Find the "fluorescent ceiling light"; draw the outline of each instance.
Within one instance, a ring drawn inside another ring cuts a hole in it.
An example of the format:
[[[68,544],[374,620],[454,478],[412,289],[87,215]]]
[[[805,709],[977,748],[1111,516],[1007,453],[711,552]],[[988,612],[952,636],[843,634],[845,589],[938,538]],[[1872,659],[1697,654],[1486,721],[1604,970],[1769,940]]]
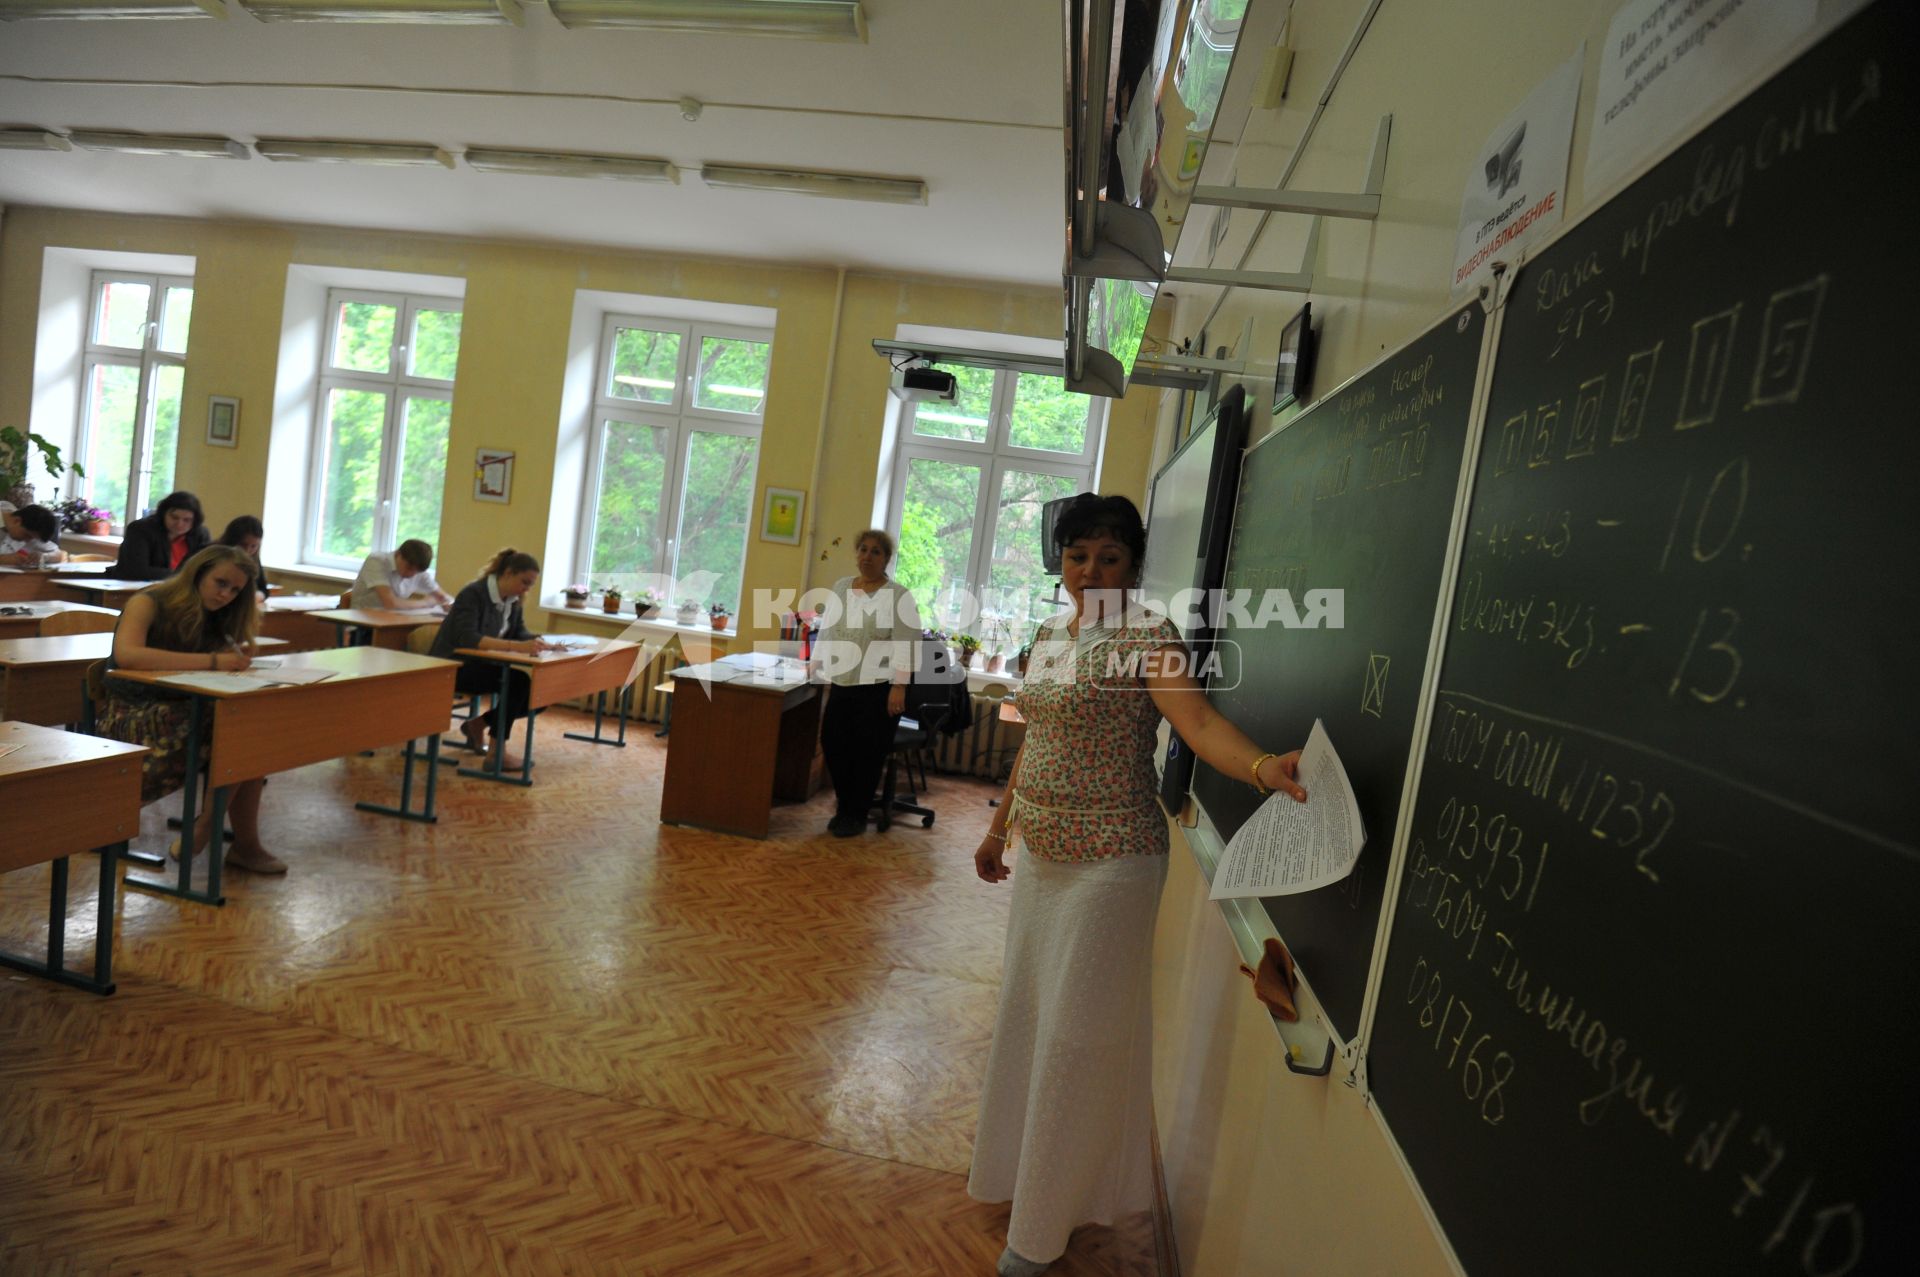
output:
[[[66,20],[226,18],[226,10],[219,0],[0,0],[0,21],[32,19]]]
[[[276,162],[351,163],[392,166],[454,167],[452,156],[442,149],[425,144],[380,143],[271,139],[256,140],[255,149],[262,157]]]
[[[865,16],[859,0],[549,0],[549,9],[564,28],[614,27],[728,34],[759,35],[866,42]]]
[[[234,0],[242,8],[261,22],[319,22],[456,25],[522,23],[522,10],[517,0]]]
[[[35,129],[0,129],[0,149],[15,150],[42,150],[71,151],[71,143],[62,135],[48,131]]]
[[[68,137],[72,145],[87,150],[151,156],[247,159],[252,157],[244,144],[227,138],[214,136],[147,134],[111,131],[74,130]]]
[[[679,182],[678,167],[665,160],[585,153],[553,153],[487,148],[468,148],[463,155],[468,166],[478,171],[527,175],[615,180]]]
[[[916,178],[879,177],[822,172],[708,164],[701,167],[701,178],[709,187],[766,191],[872,202],[923,205],[927,203],[926,182]]]

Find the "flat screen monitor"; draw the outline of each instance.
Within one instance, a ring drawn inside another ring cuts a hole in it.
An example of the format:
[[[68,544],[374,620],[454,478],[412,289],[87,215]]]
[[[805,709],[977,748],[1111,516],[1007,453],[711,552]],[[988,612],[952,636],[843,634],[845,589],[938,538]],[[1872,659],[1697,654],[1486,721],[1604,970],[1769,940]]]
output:
[[[1309,302],[1288,322],[1282,332],[1278,355],[1273,409],[1276,413],[1289,404],[1310,399],[1315,350],[1315,340],[1311,320],[1311,307]]]

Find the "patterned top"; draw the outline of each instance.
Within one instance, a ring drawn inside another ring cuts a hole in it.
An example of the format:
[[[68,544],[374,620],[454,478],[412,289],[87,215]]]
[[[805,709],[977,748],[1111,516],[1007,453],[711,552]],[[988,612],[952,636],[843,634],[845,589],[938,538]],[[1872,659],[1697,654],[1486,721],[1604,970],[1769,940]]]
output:
[[[1120,624],[1077,645],[1065,629],[1065,616],[1047,624],[1032,650],[1023,686],[1014,701],[1029,725],[1008,824],[1018,827],[1030,855],[1054,861],[1092,861],[1124,855],[1165,855],[1170,847],[1166,824],[1157,800],[1159,784],[1154,765],[1160,716],[1135,661],[1146,653],[1180,641],[1176,628],[1164,617],[1132,608]]]

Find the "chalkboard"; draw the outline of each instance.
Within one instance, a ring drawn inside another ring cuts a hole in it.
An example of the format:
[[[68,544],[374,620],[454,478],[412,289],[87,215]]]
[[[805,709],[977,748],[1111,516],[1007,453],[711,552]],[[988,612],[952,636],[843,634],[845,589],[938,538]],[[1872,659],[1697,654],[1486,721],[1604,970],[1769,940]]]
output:
[[[1359,1024],[1431,636],[1485,327],[1484,311],[1476,301],[1442,321],[1400,351],[1344,385],[1249,451],[1244,462],[1226,575],[1227,592],[1249,591],[1247,610],[1222,625],[1221,672],[1208,691],[1214,705],[1265,748],[1283,750],[1302,745],[1318,716],[1352,777],[1369,838],[1353,873],[1340,885],[1264,903],[1337,1033],[1350,1038]],[[1195,772],[1192,791],[1223,838],[1231,837],[1260,801],[1246,781],[1202,767]],[[1262,595],[1283,590],[1307,622],[1312,590],[1343,590],[1341,626],[1291,627],[1260,610]]]
[[[1916,9],[1884,2],[1834,32],[1518,270],[1504,304],[1445,654],[1366,1062],[1379,1109],[1464,1267],[1473,1277],[1641,1273],[1904,1274],[1916,1264],[1916,993],[1920,993],[1920,819],[1913,574],[1920,552],[1913,490],[1920,454],[1907,387],[1920,282],[1913,241]]]
[[[1151,491],[1146,555],[1139,584],[1139,597],[1173,619],[1194,660],[1196,671],[1204,670],[1214,631],[1204,609],[1183,606],[1182,592],[1217,590],[1221,585],[1241,461],[1248,431],[1245,390],[1238,386],[1230,388],[1206,424],[1191,434],[1156,474]],[[1160,797],[1168,812],[1179,813],[1184,808],[1195,757],[1169,725],[1160,761]]]

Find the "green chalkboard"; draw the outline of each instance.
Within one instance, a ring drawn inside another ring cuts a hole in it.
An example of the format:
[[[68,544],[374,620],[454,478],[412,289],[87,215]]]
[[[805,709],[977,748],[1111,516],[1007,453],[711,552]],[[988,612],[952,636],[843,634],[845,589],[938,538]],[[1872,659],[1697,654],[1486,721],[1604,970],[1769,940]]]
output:
[[[1225,580],[1228,592],[1247,591],[1245,612],[1227,612],[1220,676],[1209,687],[1210,700],[1254,739],[1277,751],[1302,745],[1317,716],[1350,774],[1369,837],[1354,871],[1343,884],[1264,903],[1337,1032],[1350,1037],[1359,1025],[1431,636],[1486,323],[1478,301],[1449,316],[1397,352],[1336,390],[1248,452],[1243,468]],[[1194,774],[1193,792],[1222,838],[1233,835],[1260,801],[1244,780],[1201,767]],[[1340,591],[1340,625],[1293,626],[1261,609],[1262,599],[1283,589],[1306,622],[1315,590]]]
[[[1914,1271],[1917,1001],[1920,997],[1919,684],[1912,652],[1920,444],[1907,385],[1920,267],[1912,236],[1919,24],[1913,4],[1887,2],[1860,13],[1522,266],[1504,302],[1432,729],[1427,740],[1366,1065],[1375,1101],[1456,1252],[1474,1277],[1650,1273],[1854,1274]]]

